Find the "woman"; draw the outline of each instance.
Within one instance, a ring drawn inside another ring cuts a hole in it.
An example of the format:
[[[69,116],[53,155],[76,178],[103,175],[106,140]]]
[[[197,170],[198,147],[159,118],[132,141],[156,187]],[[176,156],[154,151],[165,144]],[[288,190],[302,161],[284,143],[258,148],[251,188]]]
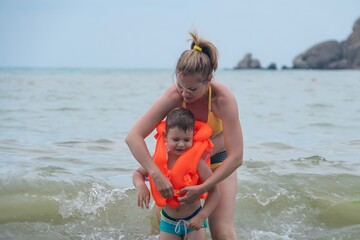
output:
[[[129,133],[125,140],[137,161],[142,165],[152,178],[159,191],[164,198],[172,198],[174,190],[170,182],[161,172],[153,161],[145,142],[145,138],[150,134],[161,120],[174,108],[181,106],[191,110],[195,116],[196,120],[207,122],[211,127],[213,132],[211,139],[214,144],[213,154],[211,158],[211,165],[214,174],[200,185],[185,187],[181,192],[187,192],[185,196],[178,200],[183,204],[187,204],[196,200],[200,195],[218,184],[220,191],[220,199],[215,209],[208,218],[212,239],[237,239],[233,226],[235,199],[237,187],[237,176],[235,170],[243,163],[243,141],[237,105],[235,98],[229,89],[222,84],[213,80],[213,73],[217,70],[218,60],[218,53],[216,48],[212,43],[198,37],[197,33],[190,33],[192,38],[191,49],[183,52],[178,60],[175,75],[175,83],[167,89],[163,94],[136,123]]]

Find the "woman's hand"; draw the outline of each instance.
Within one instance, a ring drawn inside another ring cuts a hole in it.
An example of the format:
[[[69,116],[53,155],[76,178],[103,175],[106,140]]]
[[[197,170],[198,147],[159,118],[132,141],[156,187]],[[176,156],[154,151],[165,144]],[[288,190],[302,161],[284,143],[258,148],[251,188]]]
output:
[[[199,215],[198,213],[196,216],[195,216],[188,222],[187,227],[195,230],[200,230],[202,228],[203,224],[203,223],[205,219],[200,216]]]
[[[173,187],[168,178],[164,176],[160,171],[159,173],[153,174],[152,177],[154,183],[156,187],[162,196],[162,197],[167,198],[172,198],[174,193]]]
[[[199,184],[198,186],[188,186],[180,190],[180,194],[182,194],[186,193],[184,197],[178,197],[179,202],[182,204],[188,204],[193,202],[197,200],[204,191],[202,189]]]

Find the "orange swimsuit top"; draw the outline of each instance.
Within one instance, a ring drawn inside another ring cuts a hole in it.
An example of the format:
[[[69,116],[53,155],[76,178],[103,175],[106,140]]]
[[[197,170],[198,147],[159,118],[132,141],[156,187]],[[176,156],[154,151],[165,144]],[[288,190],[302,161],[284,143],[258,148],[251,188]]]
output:
[[[177,198],[180,196],[179,191],[186,186],[194,186],[200,184],[201,182],[200,178],[197,172],[198,161],[200,160],[204,153],[209,152],[208,156],[206,159],[206,163],[210,166],[210,155],[213,145],[210,139],[212,131],[210,127],[205,123],[198,121],[195,122],[194,136],[193,141],[193,146],[184,152],[176,161],[172,169],[168,169],[167,158],[167,152],[165,146],[165,138],[163,133],[165,132],[165,121],[163,121],[156,127],[157,133],[154,135],[157,141],[153,158],[154,161],[164,175],[169,179],[173,186],[174,192],[173,198],[169,199],[163,198],[155,185],[151,176],[149,176],[149,179],[152,195],[157,206],[162,207],[167,204],[173,207],[178,207],[180,204]],[[207,194],[206,193],[201,196],[201,198],[205,198]]]
[[[222,120],[215,115],[212,111],[211,104],[211,100],[212,92],[211,85],[209,85],[209,89],[208,108],[208,117],[207,124],[211,127],[212,131],[212,136],[216,136],[222,132],[223,130]],[[186,103],[184,100],[181,107],[186,108]]]

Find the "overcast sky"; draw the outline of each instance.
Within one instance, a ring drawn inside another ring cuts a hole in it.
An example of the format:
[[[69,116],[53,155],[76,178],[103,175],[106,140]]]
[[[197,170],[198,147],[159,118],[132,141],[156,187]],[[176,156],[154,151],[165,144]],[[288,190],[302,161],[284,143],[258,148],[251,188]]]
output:
[[[181,52],[190,46],[188,31],[197,29],[201,37],[207,38],[217,46],[220,53],[219,68],[233,68],[249,51],[265,68],[273,61],[280,67],[284,65],[291,66],[295,56],[317,43],[332,39],[343,41],[350,35],[354,23],[360,16],[360,0],[199,0],[130,0],[126,1],[120,0],[0,0],[0,67],[71,67],[148,68],[173,68]]]

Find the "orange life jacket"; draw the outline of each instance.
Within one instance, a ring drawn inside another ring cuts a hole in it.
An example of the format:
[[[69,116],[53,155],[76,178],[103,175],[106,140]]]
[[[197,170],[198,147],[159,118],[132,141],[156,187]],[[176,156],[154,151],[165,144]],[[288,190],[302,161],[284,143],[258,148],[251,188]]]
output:
[[[209,153],[206,159],[206,163],[210,166],[210,155],[213,145],[210,139],[212,132],[210,126],[203,122],[197,121],[195,123],[193,146],[183,153],[176,161],[172,169],[168,169],[167,160],[167,152],[165,146],[165,139],[164,134],[166,125],[163,120],[156,128],[157,132],[154,137],[157,139],[156,146],[153,159],[163,174],[169,179],[173,186],[174,190],[174,196],[170,199],[163,198],[155,185],[151,176],[149,176],[149,179],[152,195],[157,206],[163,207],[167,204],[174,208],[180,205],[177,197],[181,196],[178,191],[187,186],[192,186],[200,184],[201,182],[200,178],[197,172],[197,168],[198,162],[205,152]],[[208,194],[204,193],[200,198],[205,198]]]

